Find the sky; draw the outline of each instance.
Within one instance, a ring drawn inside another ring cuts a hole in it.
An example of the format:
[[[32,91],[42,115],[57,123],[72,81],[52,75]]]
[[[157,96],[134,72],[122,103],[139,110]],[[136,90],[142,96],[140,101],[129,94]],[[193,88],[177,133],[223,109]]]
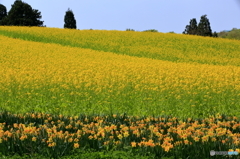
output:
[[[220,32],[224,30],[231,30],[232,28],[236,28],[240,29],[240,0],[66,0],[68,1],[60,0],[21,0],[24,2],[29,4],[32,8],[40,11],[42,16],[42,20],[47,27],[59,28],[63,28],[64,24],[64,16],[69,7],[73,12],[77,23],[77,29],[84,30],[82,29],[111,30],[125,30],[128,28],[133,29],[136,31],[141,31],[151,29],[155,29],[159,32],[169,32],[182,33],[192,18],[196,18],[198,24],[201,16],[206,14],[209,20],[212,31]],[[8,12],[11,8],[11,6],[16,0],[0,0],[0,4],[6,6]]]

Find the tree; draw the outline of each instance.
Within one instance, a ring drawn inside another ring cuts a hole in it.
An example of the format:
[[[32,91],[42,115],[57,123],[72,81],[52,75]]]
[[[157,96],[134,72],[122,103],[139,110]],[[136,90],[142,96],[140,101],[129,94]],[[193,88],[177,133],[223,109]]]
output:
[[[182,33],[184,34],[197,35],[197,28],[198,30],[197,22],[195,18],[194,18],[190,20],[190,25],[187,25],[184,32]]]
[[[7,10],[5,6],[1,4],[0,5],[0,23],[1,21],[1,20],[7,16]]]
[[[12,6],[12,7],[8,14],[1,22],[2,25],[6,25],[23,26],[43,26],[43,21],[40,21],[41,17],[42,18],[41,14],[38,10],[32,9],[32,7],[28,4],[20,0],[16,0]]]
[[[215,32],[217,31],[215,31],[212,36],[213,37],[218,37],[218,34]]]
[[[76,25],[76,21],[73,13],[72,10],[68,9],[68,12],[67,10],[64,18],[65,25],[64,23],[64,28],[76,29],[77,28]]]
[[[207,17],[206,16],[208,15],[203,15],[202,17],[201,15],[200,23],[199,21],[197,35],[204,36],[208,36],[212,37],[212,31],[210,25],[210,23]]]
[[[128,28],[128,29],[125,30],[127,31],[136,31],[133,29]]]

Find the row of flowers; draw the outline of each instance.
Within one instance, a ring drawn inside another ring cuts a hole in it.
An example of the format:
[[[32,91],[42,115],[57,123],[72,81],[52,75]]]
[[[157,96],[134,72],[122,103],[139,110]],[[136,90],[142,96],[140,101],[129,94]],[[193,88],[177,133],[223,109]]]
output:
[[[14,153],[40,153],[60,156],[68,154],[72,150],[80,148],[87,148],[96,149],[97,151],[114,149],[119,150],[127,148],[132,149],[141,149],[144,151],[154,153],[157,155],[169,154],[173,155],[179,153],[179,148],[186,148],[181,150],[182,155],[190,155],[187,149],[193,147],[198,148],[199,146],[206,151],[210,152],[211,148],[217,150],[234,150],[239,151],[238,147],[240,142],[239,137],[240,124],[237,117],[232,117],[218,116],[200,120],[194,120],[190,118],[183,120],[173,117],[136,117],[123,115],[101,116],[85,116],[65,117],[61,115],[55,115],[39,113],[13,114],[4,111],[0,115],[0,121],[5,121],[0,123],[0,151],[5,154]]]

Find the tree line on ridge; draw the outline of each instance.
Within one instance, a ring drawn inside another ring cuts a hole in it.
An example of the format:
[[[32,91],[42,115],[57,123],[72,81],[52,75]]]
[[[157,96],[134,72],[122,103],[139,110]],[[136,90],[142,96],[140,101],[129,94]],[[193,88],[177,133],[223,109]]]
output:
[[[26,3],[21,0],[16,0],[12,6],[12,7],[8,13],[7,10],[5,6],[1,4],[0,5],[0,25],[5,26],[36,26],[45,27],[47,26],[43,25],[44,21],[41,21],[42,15],[41,17],[41,12],[37,10],[32,8],[29,4]],[[186,26],[185,31],[184,29],[183,34],[214,37],[218,37],[218,35],[216,32],[212,33],[212,32],[209,20],[206,15],[202,15],[199,24],[197,24],[196,18],[194,18],[190,20],[190,24]],[[74,14],[69,8],[66,12],[64,19],[64,28],[76,29],[77,28],[76,21]],[[143,32],[158,32],[158,31],[154,29],[149,29],[151,30],[146,30]],[[134,31],[136,30],[130,29],[126,29],[126,31]],[[173,33],[175,32],[170,32]]]

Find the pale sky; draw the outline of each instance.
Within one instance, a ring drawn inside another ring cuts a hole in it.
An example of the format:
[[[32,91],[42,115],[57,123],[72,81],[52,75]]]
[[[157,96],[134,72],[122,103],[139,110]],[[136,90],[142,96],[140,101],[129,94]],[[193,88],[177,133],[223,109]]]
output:
[[[233,28],[240,28],[240,0],[84,0],[41,0],[22,0],[32,6],[32,8],[40,11],[45,25],[48,27],[63,28],[64,24],[64,16],[69,7],[74,13],[77,24],[77,29],[91,29],[89,28],[100,30],[125,30],[128,28],[140,31],[151,29],[155,29],[161,32],[168,32],[173,31],[176,33],[182,33],[192,18],[196,18],[198,24],[202,15],[206,14],[208,19],[209,19],[212,31],[219,32],[225,30],[230,30]],[[0,4],[6,5],[8,12],[11,8],[11,6],[15,0],[0,0]]]

